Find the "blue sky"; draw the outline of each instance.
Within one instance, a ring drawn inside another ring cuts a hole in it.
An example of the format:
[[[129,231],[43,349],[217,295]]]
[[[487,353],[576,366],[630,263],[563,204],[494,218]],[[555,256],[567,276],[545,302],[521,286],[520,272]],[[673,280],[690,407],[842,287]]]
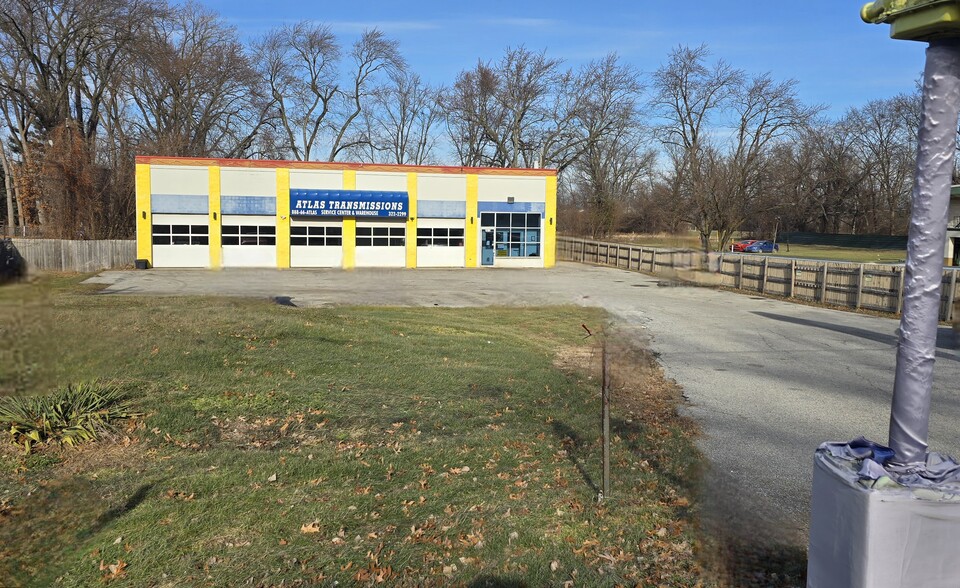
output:
[[[863,0],[810,0],[806,2],[762,0],[664,2],[595,0],[573,2],[568,0],[513,2],[443,2],[431,0],[408,0],[404,2],[305,2],[301,0],[200,0],[238,28],[244,37],[253,37],[279,24],[305,19],[328,23],[347,45],[366,27],[377,27],[400,42],[402,52],[415,72],[431,83],[450,84],[458,72],[477,62],[498,59],[506,47],[524,45],[575,65],[614,52],[646,73],[657,69],[673,46],[707,44],[715,56],[751,73],[770,72],[775,79],[796,79],[802,100],[828,106],[828,116],[838,117],[851,107],[913,89],[924,65],[923,43],[890,40],[888,25],[868,25],[858,18]]]

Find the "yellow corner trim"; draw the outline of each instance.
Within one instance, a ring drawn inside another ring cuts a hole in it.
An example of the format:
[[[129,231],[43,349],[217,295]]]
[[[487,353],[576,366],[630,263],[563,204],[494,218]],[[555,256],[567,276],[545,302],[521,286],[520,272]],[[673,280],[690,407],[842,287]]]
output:
[[[136,164],[135,179],[136,205],[136,253],[137,259],[146,259],[149,265],[152,265],[152,225],[151,202],[151,173],[149,164]]]
[[[407,189],[409,202],[408,211],[408,219],[406,223],[406,268],[416,268],[417,264],[417,241],[416,237],[417,227],[416,214],[417,216],[417,182],[418,178],[416,173],[407,173]]]
[[[478,201],[478,175],[469,173],[466,177],[466,193],[465,258],[465,266],[469,268],[474,268],[478,266],[479,230]]]
[[[221,236],[222,232],[221,205],[221,175],[219,166],[208,166],[208,219],[209,259],[210,267],[216,269],[222,267],[222,241]]]
[[[556,237],[557,229],[556,225],[557,207],[557,180],[556,176],[546,176],[546,182],[545,205],[545,214],[543,230],[544,237],[543,242],[544,267],[549,268],[554,267],[556,263]]]
[[[277,168],[276,173],[276,240],[277,268],[289,268],[291,264],[290,233],[290,174],[288,168]]]

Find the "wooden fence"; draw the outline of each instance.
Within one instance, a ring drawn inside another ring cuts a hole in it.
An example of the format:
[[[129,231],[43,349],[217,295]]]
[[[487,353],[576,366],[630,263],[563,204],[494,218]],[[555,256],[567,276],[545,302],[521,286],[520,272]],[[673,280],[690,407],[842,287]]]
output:
[[[562,260],[605,265],[713,285],[719,285],[748,291],[857,309],[866,309],[897,314],[901,311],[903,300],[904,266],[785,258],[735,253],[704,253],[699,251],[664,249],[563,237],[558,237],[557,256]],[[953,303],[957,296],[958,268],[944,268],[941,293],[940,318],[945,321],[953,320]]]
[[[86,240],[29,239],[13,238],[14,245],[27,262],[28,271],[35,270],[73,272],[89,272],[115,268],[132,267],[136,256],[136,245],[134,240]]]

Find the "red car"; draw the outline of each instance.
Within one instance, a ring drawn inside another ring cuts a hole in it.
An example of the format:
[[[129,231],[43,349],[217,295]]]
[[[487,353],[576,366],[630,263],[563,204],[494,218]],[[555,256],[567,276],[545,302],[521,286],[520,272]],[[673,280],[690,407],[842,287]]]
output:
[[[731,247],[731,251],[736,252],[745,252],[746,247],[758,241],[756,240],[743,240],[733,244]]]

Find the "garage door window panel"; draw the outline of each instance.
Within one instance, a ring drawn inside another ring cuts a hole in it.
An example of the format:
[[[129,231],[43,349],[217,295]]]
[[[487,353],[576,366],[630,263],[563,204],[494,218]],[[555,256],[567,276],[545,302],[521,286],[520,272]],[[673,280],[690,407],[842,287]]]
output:
[[[342,227],[324,226],[295,226],[291,227],[291,245],[296,246],[305,246],[314,247],[333,246],[338,247],[342,246]]]
[[[221,245],[259,246],[272,246],[276,245],[276,227],[267,225],[224,225],[222,228]]]
[[[358,226],[356,230],[356,245],[359,247],[401,247],[405,246],[405,227],[366,227]]]
[[[152,241],[153,245],[208,245],[208,227],[205,225],[180,225],[154,224],[152,227]]]
[[[443,227],[431,228],[417,228],[417,245],[421,247],[462,247],[464,244],[464,229],[456,228],[441,228]]]

